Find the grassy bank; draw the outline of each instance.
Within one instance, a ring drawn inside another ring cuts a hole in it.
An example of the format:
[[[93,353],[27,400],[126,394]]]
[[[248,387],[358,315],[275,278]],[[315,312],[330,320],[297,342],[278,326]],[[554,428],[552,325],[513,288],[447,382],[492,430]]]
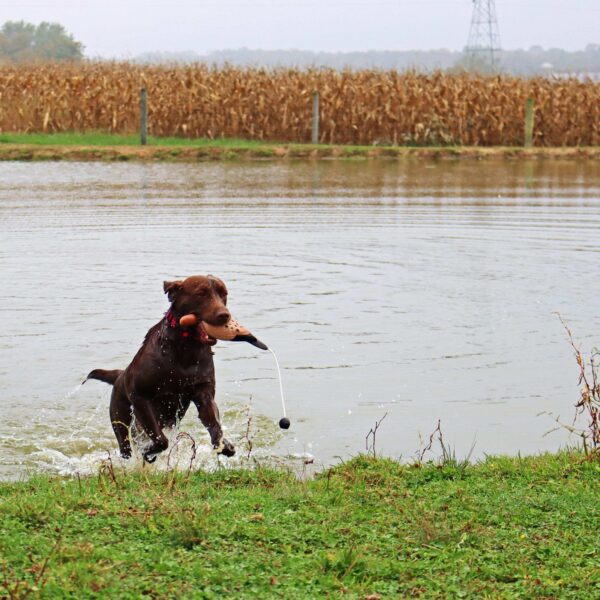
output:
[[[573,159],[600,159],[600,147],[522,148],[517,147],[401,146],[387,146],[317,145],[266,142],[237,139],[190,139],[174,137],[166,138],[149,137],[147,146],[139,145],[139,136],[96,133],[19,134],[3,133],[0,137],[0,160],[34,160],[115,161],[150,161],[192,162],[214,160],[345,159],[363,160],[370,159],[434,158],[441,159],[477,159],[494,158],[515,159],[522,158],[539,159],[550,158]]]
[[[580,454],[565,453],[528,458],[490,458],[477,466],[404,466],[389,460],[359,457],[304,483],[287,473],[268,470],[181,474],[114,474],[106,468],[98,477],[64,480],[39,476],[23,483],[8,483],[0,485],[0,542],[2,594],[21,598],[34,587],[44,597],[151,598],[316,598],[321,597],[380,598],[417,597],[438,598],[591,598],[600,596],[599,541],[597,527],[600,515],[600,471],[597,464],[586,462]]]
[[[136,134],[124,135],[98,132],[80,133],[68,132],[68,133],[0,133],[0,145],[5,145],[62,146],[101,146],[105,147],[112,146],[120,147],[125,146],[140,146],[140,136]],[[196,148],[210,147],[227,148],[234,147],[247,149],[273,146],[267,142],[238,139],[223,139],[210,140],[206,138],[191,139],[179,137],[162,137],[148,136],[147,144],[151,147],[162,146],[183,148],[187,147]]]

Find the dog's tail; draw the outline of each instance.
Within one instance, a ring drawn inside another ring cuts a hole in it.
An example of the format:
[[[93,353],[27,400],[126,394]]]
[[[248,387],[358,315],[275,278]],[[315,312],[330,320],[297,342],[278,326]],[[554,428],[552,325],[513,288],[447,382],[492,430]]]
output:
[[[89,379],[94,379],[102,381],[109,384],[113,385],[117,379],[123,371],[118,369],[113,370],[95,369],[88,374],[86,378],[83,382],[84,383]]]

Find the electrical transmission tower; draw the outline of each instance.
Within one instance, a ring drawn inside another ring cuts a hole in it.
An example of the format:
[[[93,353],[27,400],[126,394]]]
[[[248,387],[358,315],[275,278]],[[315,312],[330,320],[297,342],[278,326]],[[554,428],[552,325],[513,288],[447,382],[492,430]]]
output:
[[[466,52],[468,64],[474,67],[486,69],[490,67],[493,71],[498,67],[500,50],[500,38],[494,0],[473,0],[473,9],[468,42],[465,52]]]

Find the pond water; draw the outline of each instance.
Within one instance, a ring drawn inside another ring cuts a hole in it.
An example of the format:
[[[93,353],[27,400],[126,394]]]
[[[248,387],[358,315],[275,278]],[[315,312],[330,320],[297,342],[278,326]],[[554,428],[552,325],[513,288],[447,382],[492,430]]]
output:
[[[549,412],[571,423],[579,373],[557,312],[566,320],[585,350],[600,342],[600,198],[600,163],[571,161],[498,161],[430,162],[409,160],[171,164],[0,163],[0,264],[2,268],[0,354],[0,478],[18,478],[37,471],[69,473],[93,471],[106,456],[117,454],[108,414],[110,386],[93,381],[76,388],[91,368],[125,368],[148,330],[168,309],[161,282],[191,274],[214,273],[227,281],[232,313],[278,353],[291,428],[285,433],[277,428],[281,407],[274,357],[249,345],[221,342],[216,346],[217,392],[227,436],[243,450],[246,436],[253,440],[255,456],[328,465],[363,451],[368,430],[385,415],[376,437],[376,451],[394,457],[413,458],[440,419],[445,442],[460,456],[494,453],[533,453],[562,446],[569,440],[563,430],[545,435],[555,424]],[[217,463],[192,409],[180,425],[198,444],[198,464],[212,468]],[[179,442],[184,462],[188,439]]]

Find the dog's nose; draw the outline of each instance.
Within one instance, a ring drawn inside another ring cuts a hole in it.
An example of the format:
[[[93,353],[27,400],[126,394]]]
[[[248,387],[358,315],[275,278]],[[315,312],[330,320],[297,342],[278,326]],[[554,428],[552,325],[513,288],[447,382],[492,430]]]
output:
[[[217,321],[219,325],[224,325],[230,320],[231,316],[228,310],[220,310],[216,315],[216,321]]]

